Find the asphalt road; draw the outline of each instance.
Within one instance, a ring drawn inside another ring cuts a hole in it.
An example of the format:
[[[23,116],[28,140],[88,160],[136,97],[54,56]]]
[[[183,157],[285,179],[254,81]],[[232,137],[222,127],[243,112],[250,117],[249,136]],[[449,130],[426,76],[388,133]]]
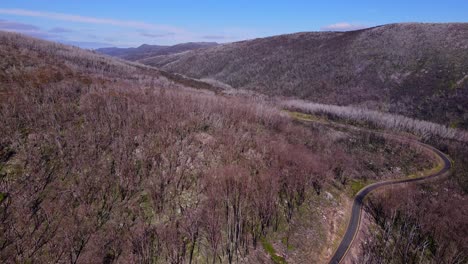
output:
[[[445,154],[433,147],[419,142],[416,143],[431,151],[441,158],[443,162],[443,167],[438,171],[426,176],[418,178],[411,178],[396,180],[389,180],[372,184],[365,187],[359,191],[354,199],[354,202],[352,207],[351,218],[344,236],[339,246],[329,261],[330,264],[338,264],[342,261],[348,252],[359,229],[359,227],[364,198],[371,192],[381,187],[386,186],[414,182],[424,181],[444,175],[450,171],[451,167],[451,163],[449,158]]]

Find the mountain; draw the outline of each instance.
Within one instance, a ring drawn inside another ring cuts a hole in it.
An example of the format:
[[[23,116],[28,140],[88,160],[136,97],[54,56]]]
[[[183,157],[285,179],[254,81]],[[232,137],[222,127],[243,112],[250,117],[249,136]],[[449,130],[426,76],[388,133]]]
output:
[[[121,48],[113,47],[96,49],[96,52],[128,60],[134,61],[145,58],[162,55],[166,55],[204,48],[211,47],[218,45],[217,43],[213,42],[191,42],[187,43],[184,43],[171,46],[152,45],[144,44],[136,48]]]
[[[397,142],[389,135],[385,136],[310,115],[291,112],[289,117],[264,97],[238,96],[234,93],[221,95],[213,92],[211,84],[137,63],[103,55],[87,50],[0,31],[0,263],[232,263],[237,262],[260,263],[327,263],[342,232],[340,226],[346,226],[351,196],[367,183],[434,171],[433,157],[399,137]],[[408,252],[404,259],[414,259],[421,263],[453,263],[454,255],[459,263],[466,263],[467,242],[466,217],[466,195],[456,189],[456,182],[466,183],[468,147],[462,142],[443,141],[443,146],[453,160],[453,175],[446,180],[412,189],[393,188],[379,200],[365,200],[377,229],[358,245],[373,263],[395,257],[388,252]],[[432,247],[421,251],[429,241]],[[390,243],[381,237],[390,237]]]
[[[247,89],[271,95],[297,97],[321,103],[344,105],[355,105],[441,123],[455,127],[468,128],[468,37],[468,23],[432,24],[414,23],[388,25],[348,32],[308,32],[270,37],[232,43],[205,49],[144,59],[139,62],[195,78],[211,78],[228,84],[235,88]]]
[[[315,194],[330,183],[335,156],[351,159],[351,154],[343,153],[344,143],[323,138],[323,133],[295,123],[267,104],[247,98],[222,97],[210,92],[187,87],[197,83],[181,77],[173,78],[155,68],[98,54],[77,48],[0,31],[0,263],[146,263],[178,263],[205,262],[209,259],[236,259],[246,256],[268,263],[268,257],[263,250],[252,250],[263,234],[273,233],[273,223],[289,226],[284,219],[298,216],[299,206],[303,204],[306,210],[318,194],[306,195],[309,191]],[[305,252],[318,256],[328,240],[320,238],[320,247],[309,237],[296,247],[298,253]],[[314,221],[314,234],[321,234],[323,218]],[[299,231],[288,231],[288,235],[302,240]],[[241,206],[237,212],[236,206],[224,206],[235,200]],[[369,153],[369,157],[380,157],[376,162],[390,160]],[[369,176],[376,175],[372,170],[366,170]],[[217,250],[232,246],[232,251]],[[206,242],[213,236],[217,237],[214,242]],[[310,255],[301,254],[304,260]],[[326,153],[319,150],[331,148]]]

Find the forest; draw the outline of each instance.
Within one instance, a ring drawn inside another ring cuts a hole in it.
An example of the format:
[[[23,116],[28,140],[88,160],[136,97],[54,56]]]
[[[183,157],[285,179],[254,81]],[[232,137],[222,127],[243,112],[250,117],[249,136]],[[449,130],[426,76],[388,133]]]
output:
[[[372,133],[333,125],[341,116],[334,118],[324,110],[303,110],[311,120],[327,119],[327,123],[299,121],[275,101],[259,96],[241,96],[219,93],[211,84],[182,77],[148,66],[100,55],[94,52],[11,33],[0,32],[0,207],[0,262],[7,263],[299,263],[312,259],[325,262],[340,236],[340,230],[346,223],[346,210],[341,210],[363,184],[379,180],[403,176],[433,167],[433,157],[422,150],[405,143]],[[430,201],[425,201],[427,192],[438,192],[432,187],[417,187],[407,199],[421,201],[421,205],[407,204],[401,208],[394,196],[405,197],[409,192],[383,194],[370,200],[367,210],[376,220],[382,240],[374,239],[363,245],[363,254],[377,253],[389,236],[398,236],[407,240],[392,239],[395,250],[410,245],[411,250],[403,256],[422,261],[462,263],[467,259],[466,205],[460,183],[466,178],[466,148],[456,147],[455,141],[462,132],[424,123],[402,126],[406,132],[417,132],[450,154],[458,165],[449,183],[439,183],[449,191],[438,193],[438,208],[455,208],[440,216],[417,218],[418,214],[435,210]],[[466,227],[455,237],[450,232],[461,225]],[[434,227],[432,219],[445,219],[441,227]],[[446,225],[456,212],[459,222]],[[402,227],[402,219],[411,219],[408,224]],[[371,264],[375,256],[365,255]],[[381,209],[382,202],[390,206]],[[452,193],[460,194],[455,200]]]

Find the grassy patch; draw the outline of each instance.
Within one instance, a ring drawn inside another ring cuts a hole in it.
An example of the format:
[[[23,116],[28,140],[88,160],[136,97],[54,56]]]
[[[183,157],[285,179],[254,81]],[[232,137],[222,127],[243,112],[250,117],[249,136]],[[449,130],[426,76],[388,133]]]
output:
[[[2,192],[0,192],[0,205],[7,196],[7,194]]]
[[[152,202],[150,197],[146,191],[145,191],[141,193],[141,194],[139,202],[140,207],[142,210],[145,220],[149,223],[150,223],[154,222],[155,216],[155,214],[152,207]]]
[[[352,197],[356,196],[357,193],[367,185],[367,182],[363,180],[359,180],[353,179],[355,180],[351,180],[351,186],[350,184],[351,191],[351,195]]]
[[[331,247],[333,251],[333,252],[337,249],[343,238],[347,229],[350,219],[351,214],[350,210],[352,208],[346,209],[345,210],[345,215],[342,220],[342,222],[341,220],[337,226],[337,229],[335,238],[332,242],[332,246]]]
[[[7,177],[10,179],[14,179],[22,175],[23,173],[23,167],[21,164],[15,163],[8,163],[4,165],[0,165],[0,178]]]
[[[459,123],[461,122],[457,121],[452,121],[449,125],[450,128],[458,128],[459,127]]]
[[[418,178],[427,176],[438,172],[442,170],[444,166],[444,162],[438,157],[437,156],[436,166],[426,169],[425,170],[416,172],[407,176],[409,178]]]
[[[261,241],[263,247],[266,252],[268,253],[275,264],[285,264],[287,263],[285,259],[282,257],[277,255],[275,250],[273,246],[265,239],[267,238],[262,238]]]
[[[323,118],[315,115],[309,114],[304,113],[300,112],[286,110],[282,110],[289,115],[294,119],[298,120],[307,121],[321,122],[322,123],[326,122],[326,119]]]
[[[288,242],[288,237],[283,237],[281,240],[282,243],[286,246],[289,251],[291,251],[295,249],[295,247]]]

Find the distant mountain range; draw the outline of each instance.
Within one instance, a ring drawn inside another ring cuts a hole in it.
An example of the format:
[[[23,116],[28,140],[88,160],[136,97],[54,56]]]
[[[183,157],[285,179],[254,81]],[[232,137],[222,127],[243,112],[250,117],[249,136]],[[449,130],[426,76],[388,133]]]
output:
[[[468,23],[430,24],[414,23],[388,25],[348,32],[309,32],[284,35],[238,42],[175,54],[152,57],[140,60],[140,62],[194,78],[211,78],[228,84],[233,87],[257,91],[265,94],[297,97],[321,103],[364,106],[369,108],[437,122],[456,127],[468,128]]]
[[[152,45],[144,44],[136,48],[119,48],[113,47],[96,49],[96,52],[128,60],[135,61],[141,59],[148,58],[161,55],[168,55],[181,52],[216,46],[218,45],[218,43],[212,42],[190,42],[188,43],[184,43],[171,46]]]

